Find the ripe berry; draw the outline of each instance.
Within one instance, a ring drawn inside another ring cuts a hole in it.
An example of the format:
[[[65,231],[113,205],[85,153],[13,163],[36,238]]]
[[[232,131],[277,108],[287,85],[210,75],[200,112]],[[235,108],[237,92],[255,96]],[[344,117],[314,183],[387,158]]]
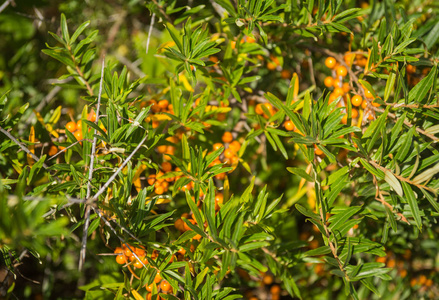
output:
[[[233,136],[231,132],[225,132],[222,137],[222,141],[225,143],[229,143],[233,141]]]
[[[329,76],[325,78],[324,81],[324,85],[329,88],[333,86],[334,82],[334,81],[333,77]]]
[[[221,143],[215,143],[213,146],[213,150],[215,151],[221,148],[222,146],[223,148],[223,144]]]
[[[282,70],[281,73],[281,78],[286,79],[290,79],[291,77],[291,72],[287,70]]]
[[[226,149],[224,152],[224,156],[227,158],[233,158],[231,157],[235,156],[234,150],[233,152],[230,148]]]
[[[168,107],[169,103],[169,101],[167,100],[160,100],[158,103],[158,107],[159,107],[163,110],[164,110]]]
[[[74,133],[74,137],[79,141],[83,139],[82,132],[81,130],[76,130]]]
[[[136,260],[133,265],[134,265],[135,268],[139,269],[143,267],[142,263],[138,260]]]
[[[255,108],[255,112],[260,115],[262,115],[264,112],[262,108],[262,104],[257,104]]]
[[[293,122],[289,120],[285,122],[284,125],[284,126],[287,131],[293,131],[295,127]]]
[[[230,149],[236,153],[240,150],[241,146],[241,144],[237,141],[236,140],[232,141],[229,145],[229,149]]]
[[[351,112],[351,117],[354,119],[358,117],[358,113],[357,109],[355,109],[353,108]]]
[[[325,66],[331,69],[335,67],[336,63],[336,62],[335,58],[331,57],[328,57],[325,61]]]
[[[343,77],[347,75],[347,71],[346,67],[342,66],[339,66],[336,70],[336,72],[338,76],[342,76]]]
[[[145,286],[147,291],[150,292],[152,292],[154,285],[154,283],[150,284],[149,286]]]
[[[71,121],[66,124],[66,129],[71,132],[75,132],[78,128],[77,129],[77,124],[75,122]]]
[[[127,261],[125,256],[123,255],[117,255],[116,258],[116,262],[119,264],[125,264]]]
[[[266,275],[262,278],[264,279],[262,280],[265,285],[270,285],[273,281],[273,277],[270,275]]]
[[[96,113],[93,111],[92,111],[88,114],[87,119],[91,122],[95,122],[97,117]]]
[[[154,191],[155,191],[156,194],[161,195],[165,192],[163,187],[161,186],[156,186]]]
[[[372,93],[367,89],[366,88],[364,89],[365,97],[370,99],[373,98],[374,98]]]
[[[351,99],[351,101],[352,105],[357,106],[357,107],[361,105],[363,101],[362,97],[359,95],[354,95]]]
[[[165,291],[165,293],[169,291],[172,291],[172,288],[170,284],[165,280],[163,280],[160,285],[161,288],[164,293]]]
[[[349,83],[345,82],[344,84],[343,82],[342,88],[345,93],[348,93],[350,91],[350,87]]]
[[[53,156],[54,155],[58,152],[58,148],[56,146],[52,145],[49,150],[48,153],[49,156]]]
[[[172,170],[172,166],[170,162],[163,162],[161,165],[163,171],[166,172],[170,172]]]
[[[162,278],[160,274],[160,271],[158,271],[155,277],[154,281],[157,285],[162,279]]]
[[[319,147],[318,149],[317,145],[314,145],[315,150],[315,154],[319,156],[323,154],[323,152]]]

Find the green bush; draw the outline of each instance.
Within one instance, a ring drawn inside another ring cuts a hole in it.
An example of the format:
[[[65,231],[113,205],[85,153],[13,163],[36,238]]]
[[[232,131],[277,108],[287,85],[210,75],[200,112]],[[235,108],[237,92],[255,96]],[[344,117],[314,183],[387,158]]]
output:
[[[439,48],[439,8],[431,1],[285,1],[264,0],[161,1],[67,1],[58,4],[35,0],[34,6],[6,1],[0,10],[0,31],[5,40],[0,47],[0,150],[0,298],[175,299],[406,299],[439,297],[438,283],[438,214],[439,162],[438,136],[439,104],[437,67]]]

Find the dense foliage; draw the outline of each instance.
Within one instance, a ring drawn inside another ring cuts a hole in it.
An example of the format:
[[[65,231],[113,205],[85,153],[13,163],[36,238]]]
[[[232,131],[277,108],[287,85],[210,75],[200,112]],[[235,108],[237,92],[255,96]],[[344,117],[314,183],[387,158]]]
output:
[[[226,0],[78,1],[7,1],[0,8],[0,200],[0,298],[175,299],[406,299],[439,297],[439,250],[438,201],[439,175],[439,97],[438,92],[439,8],[434,1],[324,1]]]

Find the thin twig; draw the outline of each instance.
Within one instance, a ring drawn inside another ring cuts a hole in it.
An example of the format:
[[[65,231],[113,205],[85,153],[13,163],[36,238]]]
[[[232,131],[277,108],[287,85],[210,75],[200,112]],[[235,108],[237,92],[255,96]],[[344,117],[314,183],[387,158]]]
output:
[[[116,171],[109,179],[101,188],[92,198],[87,200],[88,204],[95,202],[101,194],[105,192],[108,187],[111,183],[126,165],[131,159],[138,150],[142,147],[148,136],[148,134],[145,135],[145,136],[139,144]]]
[[[6,0],[0,7],[0,13],[5,9],[6,9],[8,5],[13,1],[11,0]]]
[[[88,231],[89,226],[90,222],[90,206],[87,206],[86,209],[84,219],[85,217],[85,221],[83,230],[82,243],[80,253],[79,265],[78,268],[81,272],[85,260]],[[93,176],[94,157],[96,150],[97,139],[96,134],[98,130],[94,129],[94,135],[91,152],[90,159],[89,175],[88,178],[86,199],[90,198],[91,190],[91,183]],[[101,75],[96,112],[96,124],[98,124],[99,120],[100,103],[101,99],[103,78],[104,76],[105,56],[102,60]]]
[[[383,167],[372,160],[368,160],[368,162],[374,166],[375,168],[379,169],[385,173],[386,172],[388,172],[395,176],[395,177],[401,181],[403,181],[411,185],[413,185],[419,188],[421,188],[429,191],[433,193],[436,193],[437,191],[436,189],[429,187],[425,185],[420,185],[402,176],[396,174],[389,169]]]
[[[384,196],[383,196],[379,187],[378,182],[375,175],[373,175],[373,182],[375,186],[376,190],[376,192],[375,199],[380,202],[385,206],[389,208],[392,213],[396,213],[401,219],[403,221],[407,223],[407,224],[411,224],[409,222],[402,213],[398,212],[394,212],[392,205],[390,205],[386,200],[385,202]]]
[[[24,146],[14,137],[7,131],[0,126],[0,132],[2,132],[4,134],[15,143],[24,151],[29,155],[37,162],[39,161],[39,158],[37,156]],[[49,167],[44,163],[41,165],[46,169]]]
[[[148,54],[150,41],[153,27],[154,26],[155,18],[155,13],[153,13],[151,19],[150,28],[149,26],[148,36],[146,44],[146,54]]]

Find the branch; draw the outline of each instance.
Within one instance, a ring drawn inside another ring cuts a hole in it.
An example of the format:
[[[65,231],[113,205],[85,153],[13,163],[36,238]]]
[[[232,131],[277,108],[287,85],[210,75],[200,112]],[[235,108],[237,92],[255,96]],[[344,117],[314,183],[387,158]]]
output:
[[[134,155],[141,147],[146,140],[148,136],[148,134],[147,134],[133,151],[122,164],[116,171],[109,179],[93,197],[87,200],[87,204],[90,204],[96,201],[101,194],[106,191],[106,190],[111,183],[126,165],[132,158]]]
[[[86,252],[86,246],[87,242],[88,230],[90,222],[90,206],[87,206],[85,213],[85,221],[83,230],[82,243],[80,253],[80,257],[78,269],[81,271],[85,260]],[[86,199],[90,198],[91,188],[91,183],[93,176],[93,172],[94,158],[96,150],[97,139],[96,134],[98,130],[94,129],[94,136],[92,146],[90,161],[89,174],[88,178]],[[101,75],[96,113],[96,124],[98,124],[99,120],[100,103],[101,99],[102,90],[102,86],[104,74],[105,58],[103,58],[102,63],[101,71]]]

